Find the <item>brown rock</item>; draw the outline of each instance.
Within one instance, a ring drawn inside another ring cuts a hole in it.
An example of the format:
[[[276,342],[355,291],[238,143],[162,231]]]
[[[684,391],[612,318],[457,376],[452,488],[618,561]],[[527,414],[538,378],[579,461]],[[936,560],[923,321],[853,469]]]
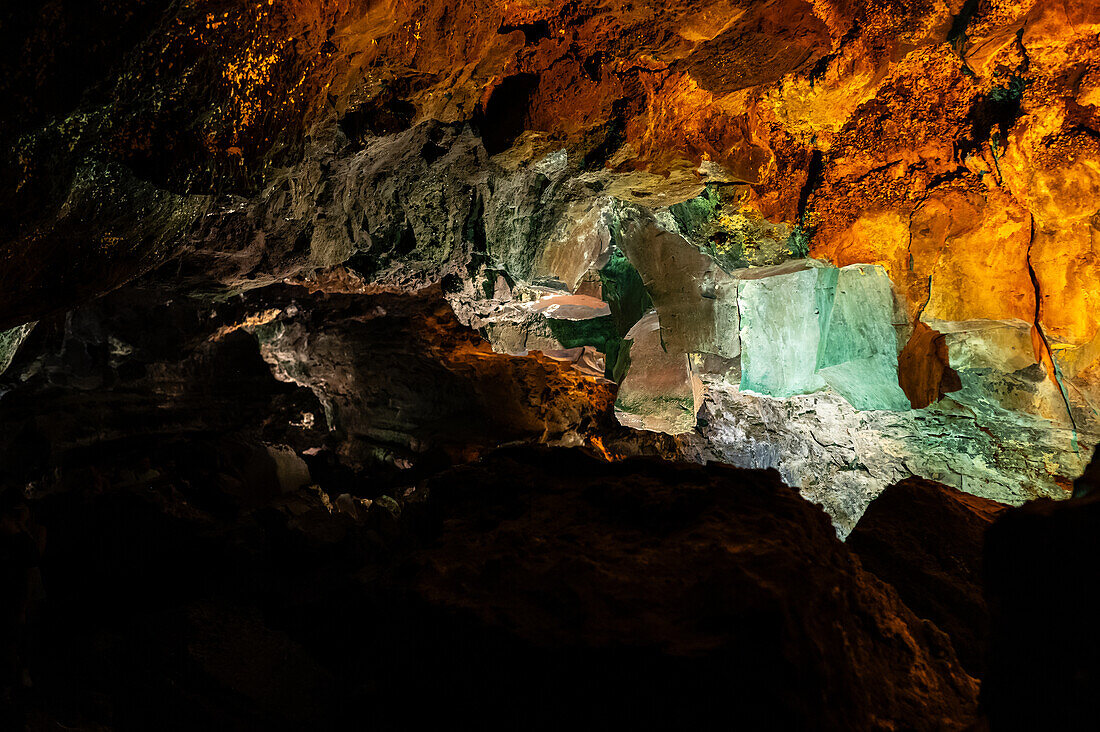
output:
[[[416,460],[418,455],[435,451],[459,461],[474,457],[483,450],[513,440],[581,442],[585,433],[610,419],[614,394],[611,382],[582,373],[568,362],[534,352],[522,357],[498,353],[478,333],[460,324],[437,288],[416,294],[321,292],[298,299],[295,313],[255,329],[263,355],[280,379],[310,387],[325,406],[327,421],[342,438],[340,452],[354,465],[372,465],[381,451],[402,460]]]
[[[870,505],[846,540],[846,544],[857,554],[864,569],[895,588],[903,601],[917,616],[930,621],[950,636],[960,661],[969,673],[980,678],[984,672],[989,620],[981,583],[982,554],[986,530],[1007,507],[935,482],[917,478],[911,478],[886,488]]]
[[[662,229],[651,217],[638,216],[628,220],[623,235],[624,252],[638,271],[659,315],[661,343],[672,353],[706,352],[727,357],[739,355],[738,322],[736,315],[736,283],[716,262],[693,246],[682,235]]]
[[[909,340],[898,356],[899,383],[914,408],[919,409],[926,407],[942,398],[945,394],[960,389],[962,385],[959,376],[949,364],[947,343],[944,335],[936,331],[923,322],[918,321]]]
[[[672,435],[688,433],[695,427],[701,387],[689,366],[689,357],[685,354],[663,346],[657,311],[651,311],[632,327],[626,337],[628,349],[620,359],[619,368],[627,365],[628,369],[618,389],[614,413],[619,423],[637,429],[662,432]]]
[[[574,451],[508,450],[438,476],[427,484],[443,527],[437,541],[419,555],[415,590],[436,612],[428,616],[455,650],[439,649],[439,657],[460,656],[463,671],[497,690],[501,706],[551,720],[574,713],[580,701],[593,701],[627,720],[685,724],[711,720],[717,704],[739,723],[757,729],[963,728],[973,718],[976,684],[958,666],[946,636],[914,615],[891,588],[864,572],[837,537],[825,514],[780,483],[775,472],[744,471],[713,465],[705,468],[639,460],[607,463]]]

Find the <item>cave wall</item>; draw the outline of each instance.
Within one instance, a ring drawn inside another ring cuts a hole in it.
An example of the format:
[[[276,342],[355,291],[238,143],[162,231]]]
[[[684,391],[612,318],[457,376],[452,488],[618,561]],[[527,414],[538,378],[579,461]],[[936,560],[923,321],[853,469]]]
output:
[[[1092,602],[1090,505],[1066,499],[1100,433],[1100,6],[1093,0],[685,0],[609,3],[602,0],[120,0],[108,4],[29,0],[5,8],[0,36],[0,294],[0,508],[4,534],[37,541],[47,591],[40,607],[12,592],[42,645],[16,651],[7,633],[3,688],[38,697],[48,721],[92,728],[290,728],[409,722],[442,710],[573,717],[564,699],[601,702],[612,721],[724,717],[772,727],[971,728],[982,713],[1005,729],[1091,708],[1096,642],[1064,622],[1054,645],[1040,617]],[[978,587],[983,543],[992,524],[985,571],[989,605]],[[36,689],[23,689],[21,657],[31,658]],[[17,571],[4,588],[29,589]],[[1064,685],[1058,664],[1081,673]]]
[[[0,133],[13,144],[0,163],[0,321],[6,361],[31,324],[136,281],[161,295],[219,301],[284,281],[298,282],[345,266],[366,284],[409,293],[438,285],[461,323],[479,330],[502,355],[541,351],[622,384],[618,411],[628,425],[679,433],[681,452],[755,467],[776,466],[847,530],[880,487],[913,473],[1006,502],[1063,494],[1097,439],[1098,297],[1100,10],[1089,0],[883,3],[788,0],[607,4],[603,3],[303,0],[174,4],[132,0],[100,14],[45,0],[22,4],[6,28]],[[604,300],[608,308],[567,317],[545,300],[570,293]],[[652,307],[660,328],[648,340],[630,331]],[[276,351],[306,346],[269,341],[263,346],[277,375],[287,377]],[[339,376],[301,377],[321,396],[338,388]]]

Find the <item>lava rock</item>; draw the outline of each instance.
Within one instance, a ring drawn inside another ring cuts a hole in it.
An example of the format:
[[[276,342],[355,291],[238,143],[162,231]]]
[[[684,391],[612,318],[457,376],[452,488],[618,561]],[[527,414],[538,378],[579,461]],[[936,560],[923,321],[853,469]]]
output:
[[[929,620],[950,636],[963,666],[973,676],[982,678],[984,670],[989,621],[982,585],[982,555],[987,528],[1008,507],[932,481],[911,478],[888,487],[872,502],[847,539],[846,544],[859,558],[864,569],[895,588],[903,601],[919,617]]]
[[[1100,576],[1095,567],[1095,558],[1100,552],[1100,495],[1059,502],[1041,499],[1003,514],[988,531],[984,566],[986,593],[992,620],[989,665],[982,689],[982,702],[993,729],[1022,730],[1041,728],[1071,730],[1093,729],[1100,716],[1100,699],[1095,692],[1100,684],[1100,628],[1088,616],[1072,616],[1100,605]],[[1050,608],[1064,609],[1067,617],[1050,617]]]
[[[754,729],[962,728],[973,719],[977,684],[960,667],[945,635],[907,609],[893,589],[866,573],[835,535],[826,514],[780,483],[776,473],[631,460],[608,463],[575,451],[500,450],[479,462],[437,475],[427,483],[441,529],[436,541],[417,555],[414,589],[427,605],[437,646],[422,680],[440,694],[435,700],[465,714],[491,712],[513,721],[694,724],[720,715]]]

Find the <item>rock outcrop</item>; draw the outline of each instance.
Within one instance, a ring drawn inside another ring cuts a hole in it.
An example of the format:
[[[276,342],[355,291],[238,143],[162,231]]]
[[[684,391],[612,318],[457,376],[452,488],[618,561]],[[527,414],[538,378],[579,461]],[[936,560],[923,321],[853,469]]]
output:
[[[808,391],[842,399],[860,415],[826,427],[830,433],[872,429],[878,452],[899,455],[889,479],[835,482],[838,528],[849,527],[868,497],[896,479],[916,474],[1008,501],[1053,494],[1081,468],[1098,437],[1095,265],[1100,10],[1085,0],[889,4],[783,0],[607,7],[589,2],[472,6],[447,0],[369,4],[323,0],[187,7],[129,0],[100,15],[47,2],[21,5],[6,30],[2,88],[12,101],[0,116],[0,132],[13,142],[0,183],[0,329],[22,327],[139,279],[163,297],[221,298],[346,264],[368,283],[411,292],[440,284],[461,322],[481,330],[500,352],[551,351],[613,377],[626,334],[653,303],[669,358],[685,357],[716,403],[730,386],[786,400]],[[929,461],[923,457],[987,435],[1035,434],[1047,456],[1040,467],[1013,445]],[[813,498],[818,492],[780,425],[754,425],[751,440],[772,443],[783,473]],[[581,295],[604,299],[611,315],[573,321],[519,306],[537,299]],[[726,410],[710,410],[699,433],[704,450],[730,458],[745,451],[724,442]],[[815,284],[821,302],[805,300],[803,277],[836,275],[844,282]],[[809,268],[762,279],[758,270],[800,263]],[[944,424],[930,446],[912,423]],[[688,415],[655,421],[676,432],[691,426]],[[885,423],[912,406],[901,431]]]
[[[746,710],[765,700],[776,717],[755,721],[863,728],[966,725],[974,690],[940,636],[904,606],[945,625],[970,671],[979,667],[980,601],[939,602],[944,584],[971,587],[982,502],[913,482],[907,499],[957,531],[956,544],[878,542],[878,572],[899,582],[901,599],[858,567],[815,509],[763,474],[616,462],[637,455],[766,470],[824,509],[842,538],[884,489],[916,476],[1007,505],[1069,497],[1100,432],[1100,5],[1093,0],[705,0],[612,4],[590,0],[305,0],[75,3],[28,0],[6,9],[0,33],[0,341],[0,504],[11,507],[9,547],[24,565],[37,551],[24,500],[70,543],[54,544],[65,599],[119,592],[82,639],[77,722],[146,729],[178,712],[181,727],[341,726],[332,699],[379,700],[404,690],[349,661],[380,652],[404,684],[444,648],[471,655],[481,643],[508,664],[537,651],[558,690],[606,670],[624,688],[640,674],[655,705],[663,682],[708,703],[736,688]],[[1047,500],[1001,517],[989,536],[1022,569],[1017,577],[990,556],[996,667],[987,690],[995,724],[1010,724],[1022,667],[1053,668],[1054,658],[1019,627],[1049,610],[1013,594],[1013,581],[1059,592],[1035,567],[1047,550],[1005,538],[1034,521],[1036,536],[1087,511],[1091,497],[1060,507]],[[106,638],[112,664],[144,647],[148,637],[185,639],[152,651],[164,681],[126,677],[130,697],[171,701],[117,717],[100,715],[96,638]],[[286,563],[336,579],[320,596],[398,632],[398,642],[359,638],[345,657],[332,630],[284,584]],[[157,615],[111,573],[111,561],[148,579],[162,561]],[[574,446],[600,458],[499,455],[465,471],[460,466],[515,444]],[[897,487],[884,495],[855,544],[902,523]],[[233,659],[244,645],[296,668],[257,679]],[[473,684],[463,667],[432,666],[437,685],[461,704]],[[428,546],[422,489],[438,475],[439,544]],[[1076,714],[1093,673],[1076,657],[1082,675],[1050,695]],[[82,520],[82,510],[122,536],[118,547]],[[50,599],[55,630],[80,620]],[[459,484],[482,480],[496,487],[467,501]],[[179,602],[163,577],[188,568]],[[504,465],[527,477],[501,496]],[[518,694],[517,681],[487,663],[482,670]],[[556,657],[545,645],[566,637],[581,645]],[[1071,526],[1053,540],[1086,552]],[[79,577],[81,542],[91,545],[87,581]],[[58,639],[45,666],[57,671],[65,644]],[[438,619],[453,637],[420,637]],[[150,561],[125,557],[148,542]],[[19,669],[7,654],[5,690]],[[301,689],[301,705],[273,691]],[[202,689],[230,689],[224,705]],[[260,576],[256,593],[233,583]]]
[[[418,595],[466,631],[452,635],[462,666],[478,654],[477,675],[485,674],[514,713],[572,719],[578,697],[592,703],[600,718],[703,723],[720,709],[754,728],[964,727],[970,720],[975,684],[958,666],[946,637],[908,610],[891,588],[864,572],[834,535],[826,515],[780,483],[775,472],[740,471],[714,465],[704,468],[638,460],[607,464],[576,452],[506,451],[430,479],[427,486],[442,525],[438,539],[416,556],[421,569],[413,583]],[[477,708],[479,701],[454,695],[459,708]],[[519,666],[538,669],[534,676],[515,676]]]
[[[578,445],[607,421],[613,399],[610,381],[535,351],[523,357],[496,353],[484,339],[459,323],[437,289],[412,296],[401,294],[315,293],[307,298],[284,297],[290,304],[275,319],[254,328],[261,353],[279,379],[310,388],[324,407],[323,418],[331,435],[343,443],[337,452],[343,463],[359,469],[377,462],[379,450],[391,453],[388,461],[412,465],[420,454],[436,451],[447,454],[447,461],[462,461],[498,444],[525,440]]]
[[[294,460],[333,461],[344,471],[399,472],[421,462],[437,468],[466,460],[503,442],[524,441],[578,445],[597,433],[613,439],[620,431],[611,419],[612,383],[571,363],[534,352],[523,357],[497,353],[475,332],[461,325],[437,289],[416,294],[340,291],[359,288],[355,280],[325,282],[332,292],[301,286],[273,286],[221,305],[205,306],[191,300],[160,304],[151,291],[124,291],[40,325],[6,374],[0,408],[0,447],[4,452],[3,471],[10,483],[37,482],[76,453],[101,445],[249,431],[253,438],[288,446]],[[154,338],[146,332],[151,319],[161,329]]]
[[[437,723],[459,714],[495,728],[534,718],[548,725],[595,719],[615,723],[705,723],[719,713],[761,729],[923,727],[963,729],[975,719],[977,684],[960,667],[948,638],[905,606],[895,591],[867,572],[835,535],[827,516],[780,483],[775,473],[634,459],[614,462],[576,450],[507,449],[371,500],[334,495],[316,484],[283,492],[274,477],[256,472],[252,485],[265,490],[247,501],[217,476],[227,461],[243,464],[226,445],[211,440],[175,456],[188,470],[170,469],[163,444],[148,450],[147,474],[124,479],[131,456],[122,452],[97,459],[94,486],[32,499],[32,509],[47,538],[41,566],[45,592],[33,614],[36,635],[31,660],[39,702],[31,707],[42,721],[80,727],[213,728],[343,726],[369,721],[386,726]]]
[[[932,622],[949,636],[964,668],[977,679],[984,677],[990,620],[983,592],[982,563],[986,532],[1007,507],[930,481],[912,478],[889,487],[873,501],[847,539],[846,544],[859,558],[864,569],[895,588],[904,602],[917,615]]]
[[[1090,619],[1042,617],[1041,607],[1092,608],[1100,601],[1100,581],[1091,561],[1099,547],[1100,504],[1094,492],[1085,497],[1062,502],[1040,500],[1004,513],[988,531],[984,564],[985,588],[992,619],[989,667],[982,688],[982,702],[993,729],[1020,730],[1049,725],[1061,729],[1087,729],[1093,726],[1100,710],[1094,690],[1100,681],[1100,632]],[[1082,480],[1087,483],[1096,480],[1092,469]]]

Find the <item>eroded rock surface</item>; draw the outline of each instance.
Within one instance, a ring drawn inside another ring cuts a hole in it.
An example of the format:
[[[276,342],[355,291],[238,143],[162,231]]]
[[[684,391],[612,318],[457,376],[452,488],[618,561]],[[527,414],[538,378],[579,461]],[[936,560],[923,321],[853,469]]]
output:
[[[255,328],[261,352],[279,379],[311,388],[323,405],[327,427],[346,441],[340,452],[351,466],[370,464],[373,450],[394,450],[394,459],[412,462],[417,454],[432,450],[445,451],[454,459],[506,442],[529,439],[580,445],[608,414],[613,396],[607,381],[536,352],[523,356],[496,354],[480,336],[462,326],[437,291],[415,295],[318,294],[284,310],[284,315]]]
[[[688,356],[667,345],[662,338],[663,333],[657,311],[651,311],[632,327],[626,338],[626,347],[618,366],[627,371],[619,387],[615,408],[616,419],[622,424],[636,428],[677,435],[691,432],[695,427],[702,386],[697,376],[692,372]]]
[[[624,337],[653,303],[664,343],[698,365],[713,357],[747,362],[721,368],[749,391],[785,398],[816,390],[842,397],[862,413],[928,408],[934,420],[959,408],[975,413],[950,439],[984,441],[983,432],[1043,431],[1041,457],[984,452],[976,468],[955,460],[959,487],[985,483],[989,465],[1006,500],[1053,492],[1078,470],[1098,436],[1096,283],[1098,11],[1085,0],[916,4],[783,0],[607,7],[592,2],[471,6],[446,0],[373,4],[321,1],[179,6],[132,0],[101,14],[34,1],[14,12],[2,83],[7,95],[0,130],[13,144],[4,157],[0,203],[0,328],[16,327],[77,306],[140,277],[164,297],[218,298],[346,265],[369,283],[411,292],[439,284],[462,323],[480,330],[500,353],[551,352],[613,377]],[[801,262],[867,273],[867,278],[840,274],[831,309],[816,303],[818,350],[808,316],[755,301],[752,290],[774,290],[773,302],[810,307],[793,281],[836,271],[817,266],[772,282],[748,273]],[[519,308],[534,294],[602,299],[611,315],[582,321]],[[905,437],[899,458],[920,470],[922,441]],[[782,334],[753,326],[754,319],[785,322]],[[766,425],[752,439],[783,443]],[[47,43],[39,29],[58,29]]]
[[[69,453],[112,441],[230,431],[263,424],[274,442],[290,445],[287,461],[329,450],[344,470],[400,470],[422,461],[439,466],[462,460],[501,443],[523,440],[582,445],[591,434],[609,434],[613,393],[600,371],[537,353],[519,357],[495,353],[478,334],[461,325],[437,290],[415,295],[332,291],[277,285],[213,307],[186,301],[160,305],[149,291],[122,292],[39,327],[4,378],[6,391],[0,403],[6,472],[28,481],[51,465],[66,463]],[[145,334],[150,318],[165,328],[154,341]]]
[[[989,629],[989,619],[983,589],[982,568],[986,531],[1006,509],[1004,505],[961,492],[938,483],[911,478],[889,487],[873,501],[847,539],[846,544],[859,558],[864,569],[897,589],[904,603],[920,617],[929,620],[950,636],[961,663],[971,675],[982,679],[986,667]]]
[[[984,566],[986,595],[992,619],[989,665],[981,694],[992,725],[1003,729],[1020,730],[1048,724],[1067,729],[1087,729],[1100,711],[1093,689],[1100,679],[1100,636],[1094,623],[1057,619],[1036,622],[1040,606],[1093,607],[1100,599],[1100,586],[1090,558],[1096,553],[1100,510],[1095,491],[1086,497],[1063,502],[1041,500],[1004,513],[988,531]],[[1082,481],[1095,485],[1095,470],[1091,469]]]
[[[914,475],[924,475],[963,491],[1001,502],[1020,504],[1036,496],[1063,498],[1070,496],[1070,480],[1058,477],[1079,472],[1083,462],[1069,430],[1052,430],[1048,421],[1032,418],[1014,418],[1001,421],[987,420],[966,406],[947,400],[934,410],[899,412],[878,411],[860,412],[836,394],[823,393],[779,399],[748,396],[728,384],[711,382],[701,413],[705,425],[698,432],[697,446],[703,456],[741,467],[776,467],[789,485],[799,486],[804,496],[826,508],[843,537],[854,527],[869,503],[887,486]]]
[[[437,541],[417,555],[416,592],[434,607],[469,625],[472,638],[454,642],[484,649],[477,670],[500,685],[508,709],[529,705],[554,719],[571,719],[575,709],[557,707],[555,700],[584,698],[621,720],[704,721],[714,718],[716,697],[732,717],[758,728],[857,728],[926,726],[957,729],[970,721],[976,684],[958,666],[946,636],[911,613],[892,589],[865,572],[836,538],[826,514],[802,500],[770,471],[740,471],[720,466],[695,467],[637,460],[606,464],[577,452],[508,451],[433,478],[427,485],[443,525]],[[514,669],[521,663],[539,669],[534,677],[515,678]]]
[[[1090,0],[1015,1],[707,0],[662,3],[297,0],[186,2],[124,0],[106,5],[30,0],[5,9],[0,47],[0,305],[0,496],[82,495],[124,486],[123,511],[184,517],[182,533],[209,530],[247,545],[249,536],[309,535],[306,546],[369,542],[403,510],[391,491],[510,442],[582,445],[609,460],[636,454],[768,468],[824,509],[844,536],[883,487],[917,475],[1004,503],[1067,497],[1100,433],[1100,6]],[[162,659],[182,659],[158,694],[198,667],[204,681],[171,699],[183,711],[196,687],[233,688],[230,713],[197,705],[187,723],[271,726],[287,708],[264,685],[299,686],[313,696],[301,709],[332,709],[325,686],[348,669],[339,665],[313,676],[307,631],[288,639],[251,597],[239,607],[197,591],[171,619],[141,625],[154,637],[178,628],[188,649],[163,649]],[[916,637],[892,638],[928,671],[924,696],[860,686],[863,671],[898,679],[896,667],[853,670],[851,709],[885,709],[883,718],[836,718],[838,725],[910,727],[918,701],[952,724],[965,690]],[[305,673],[238,685],[230,635],[264,648],[263,658],[296,658]],[[842,584],[853,578],[833,544],[824,551]],[[595,537],[613,535],[603,521],[581,517]],[[727,561],[725,554],[686,553],[683,561]],[[62,527],[81,522],[59,498]],[[522,508],[549,522],[553,513],[534,503]],[[585,562],[553,543],[571,569]],[[224,610],[230,634],[208,622]],[[127,635],[122,656],[143,642]],[[291,555],[302,545],[271,540]]]

